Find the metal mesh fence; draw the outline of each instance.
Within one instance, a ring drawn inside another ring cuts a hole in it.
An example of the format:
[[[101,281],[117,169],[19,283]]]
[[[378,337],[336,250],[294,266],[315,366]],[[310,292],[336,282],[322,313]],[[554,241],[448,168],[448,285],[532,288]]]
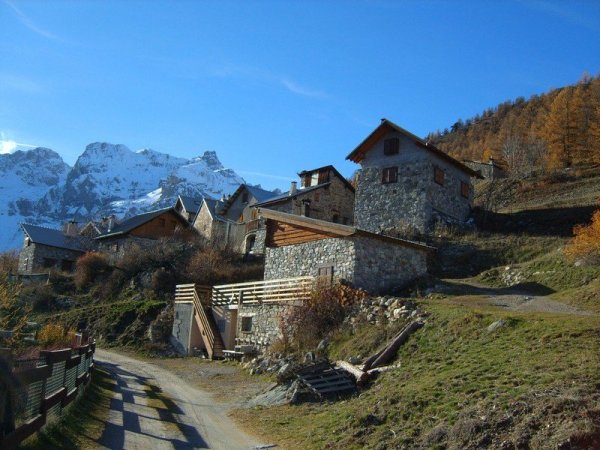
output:
[[[46,391],[46,396],[49,396],[55,393],[63,387],[64,376],[65,372],[65,361],[61,361],[53,364],[52,367],[52,372],[50,376],[47,380]]]
[[[59,417],[61,413],[61,404],[59,403],[55,405],[48,409],[47,414],[47,422],[51,422],[57,420]]]
[[[76,365],[67,370],[65,378],[65,387],[67,388],[67,392],[71,392],[76,386],[77,368],[79,367]]]

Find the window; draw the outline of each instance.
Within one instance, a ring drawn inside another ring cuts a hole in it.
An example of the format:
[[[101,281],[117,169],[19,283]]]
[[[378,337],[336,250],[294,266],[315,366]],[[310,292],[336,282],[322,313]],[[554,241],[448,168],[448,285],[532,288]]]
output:
[[[396,167],[391,167],[387,168],[384,168],[382,174],[382,183],[385,184],[392,183],[396,183],[398,178],[398,168]]]
[[[347,217],[343,217],[343,223],[344,225],[348,225],[349,222],[349,218]]]
[[[254,319],[250,316],[248,317],[242,317],[241,320],[241,332],[243,332],[247,333],[252,332],[252,319]]]
[[[245,191],[242,195],[242,203],[248,203],[249,197],[248,193],[246,192]]]
[[[462,197],[467,198],[469,198],[470,194],[470,189],[469,184],[463,181],[461,181],[461,186],[460,184],[461,189],[461,193]]]
[[[75,266],[75,262],[71,260],[63,260],[61,264],[61,270],[68,272],[72,272],[73,271]]]
[[[42,264],[44,268],[51,268],[57,265],[57,260],[52,258],[43,258],[43,260]]]
[[[332,218],[332,222],[334,223],[338,223],[339,222],[339,218],[338,214],[333,214]]]
[[[28,236],[25,240],[25,243],[28,248],[31,244],[31,240]]]
[[[166,220],[164,218],[160,218],[159,221],[159,226],[163,228],[166,226]]]
[[[441,185],[445,184],[444,183],[445,174],[443,170],[438,167],[434,167],[434,180],[437,184]]]
[[[392,138],[388,139],[384,139],[384,154],[387,155],[394,155],[399,153],[399,138]]]
[[[326,266],[322,267],[319,267],[317,273],[317,281],[318,283],[327,284],[332,284],[333,280],[334,267],[332,266]]]

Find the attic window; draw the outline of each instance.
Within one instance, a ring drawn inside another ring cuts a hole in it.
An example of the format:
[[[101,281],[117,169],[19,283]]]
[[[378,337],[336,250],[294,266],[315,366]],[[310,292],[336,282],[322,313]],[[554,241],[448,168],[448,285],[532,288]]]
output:
[[[461,186],[460,184],[461,190],[461,196],[465,198],[469,198],[470,194],[470,189],[469,184],[463,181],[461,181]]]
[[[384,168],[382,172],[382,184],[396,183],[398,178],[398,168],[396,167],[387,167],[389,168]]]
[[[392,138],[388,139],[384,139],[384,154],[387,155],[394,155],[399,153],[399,138]]]
[[[242,203],[248,203],[249,197],[247,192],[244,192],[242,195]]]
[[[322,184],[328,182],[329,180],[329,170],[324,170],[320,172],[319,171],[318,180],[318,184]]]
[[[444,172],[442,169],[438,167],[434,167],[434,180],[437,184],[442,185],[444,184],[445,173]]]

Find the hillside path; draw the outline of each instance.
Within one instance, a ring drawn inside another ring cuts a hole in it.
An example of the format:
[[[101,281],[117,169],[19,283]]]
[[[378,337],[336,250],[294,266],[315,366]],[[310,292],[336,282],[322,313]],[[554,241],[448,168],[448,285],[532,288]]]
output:
[[[470,296],[478,296],[477,301],[492,306],[499,307],[514,311],[525,312],[539,312],[578,315],[595,315],[595,313],[588,311],[579,309],[552,299],[547,296],[541,295],[535,295],[517,287],[502,287],[498,288],[487,286],[470,279],[445,279],[442,292],[458,291],[462,294]]]
[[[109,372],[116,382],[115,394],[111,402],[109,417],[102,435],[98,443],[104,448],[113,449],[229,449],[227,450],[260,448],[260,444],[252,437],[241,431],[227,415],[227,406],[214,401],[211,394],[191,386],[176,375],[149,362],[143,361],[102,349],[96,349],[95,360],[98,365]],[[225,385],[222,392],[227,393]]]

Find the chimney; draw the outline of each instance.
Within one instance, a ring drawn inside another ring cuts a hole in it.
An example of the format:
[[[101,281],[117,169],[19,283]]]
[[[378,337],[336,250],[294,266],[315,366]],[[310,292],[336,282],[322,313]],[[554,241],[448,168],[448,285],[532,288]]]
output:
[[[106,220],[107,232],[111,232],[115,226],[116,224],[116,218],[114,214],[105,218],[104,220]]]
[[[66,224],[65,229],[65,234],[68,236],[75,236],[78,234],[79,230],[77,221],[71,220]]]
[[[289,194],[291,196],[296,194],[297,192],[297,183],[296,181],[292,181],[291,184]]]

